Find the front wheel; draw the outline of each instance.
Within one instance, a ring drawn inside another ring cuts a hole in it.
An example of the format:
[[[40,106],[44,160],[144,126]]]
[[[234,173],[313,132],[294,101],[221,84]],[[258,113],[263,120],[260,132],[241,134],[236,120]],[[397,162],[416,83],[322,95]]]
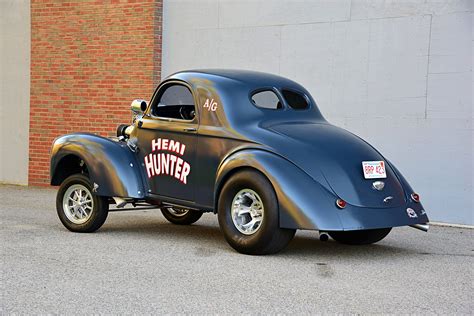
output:
[[[352,245],[363,245],[376,243],[386,237],[390,232],[392,228],[386,228],[382,229],[363,230],[349,231],[333,231],[328,233],[332,238],[338,242],[345,244]]]
[[[75,232],[93,232],[100,228],[106,220],[108,213],[108,198],[95,195],[92,191],[92,187],[89,178],[81,174],[75,174],[64,180],[59,189],[57,194],[56,203],[57,213],[64,226],[69,230]]]
[[[167,207],[161,209],[162,214],[168,221],[174,224],[181,225],[189,225],[198,221],[201,217],[204,212],[193,210],[185,209],[174,207]]]
[[[218,215],[219,225],[228,243],[237,251],[245,254],[258,255],[269,254],[278,252],[284,248],[292,239],[295,233],[295,229],[285,229],[279,227],[279,211],[277,198],[271,183],[263,175],[258,172],[249,170],[245,170],[234,175],[226,182],[221,191],[218,203]]]

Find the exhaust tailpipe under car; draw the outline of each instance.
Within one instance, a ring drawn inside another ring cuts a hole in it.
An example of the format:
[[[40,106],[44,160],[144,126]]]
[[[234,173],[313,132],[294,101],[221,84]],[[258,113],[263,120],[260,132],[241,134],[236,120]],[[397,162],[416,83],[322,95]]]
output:
[[[409,226],[420,230],[421,230],[425,232],[427,232],[429,228],[429,224],[427,223],[425,224],[417,224],[411,225]]]
[[[324,242],[328,241],[329,237],[328,233],[326,232],[320,231],[319,233],[319,237],[320,241]]]

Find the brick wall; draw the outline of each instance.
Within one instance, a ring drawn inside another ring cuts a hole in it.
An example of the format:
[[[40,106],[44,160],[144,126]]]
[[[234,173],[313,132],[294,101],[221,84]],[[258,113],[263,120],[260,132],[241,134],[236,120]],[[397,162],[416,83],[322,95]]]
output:
[[[66,133],[85,131],[107,136],[114,135],[116,126],[121,123],[129,123],[131,116],[129,106],[133,98],[150,98],[155,85],[161,76],[161,46],[162,0],[99,1],[75,0],[31,0],[31,77],[30,110],[29,185],[49,185],[49,152],[53,138]]]

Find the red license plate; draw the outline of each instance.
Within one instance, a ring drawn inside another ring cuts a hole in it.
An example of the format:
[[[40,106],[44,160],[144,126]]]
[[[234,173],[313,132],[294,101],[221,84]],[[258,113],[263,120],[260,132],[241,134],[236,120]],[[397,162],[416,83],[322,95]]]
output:
[[[363,161],[362,164],[364,176],[365,179],[371,179],[386,178],[386,172],[385,165],[384,161]]]

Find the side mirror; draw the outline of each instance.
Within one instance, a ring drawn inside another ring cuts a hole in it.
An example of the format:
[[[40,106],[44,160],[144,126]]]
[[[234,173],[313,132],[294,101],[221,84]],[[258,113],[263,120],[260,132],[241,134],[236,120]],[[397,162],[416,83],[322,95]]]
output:
[[[136,114],[141,114],[145,111],[147,107],[147,102],[144,100],[140,99],[136,99],[132,101],[131,106],[131,110]]]

